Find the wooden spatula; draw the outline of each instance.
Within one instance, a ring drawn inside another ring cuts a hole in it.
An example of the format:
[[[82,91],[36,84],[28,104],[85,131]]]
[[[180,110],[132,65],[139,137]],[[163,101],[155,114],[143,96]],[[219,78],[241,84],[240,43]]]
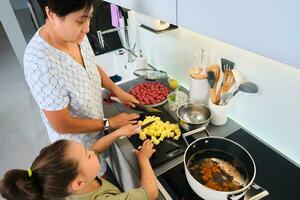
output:
[[[227,93],[230,89],[235,83],[236,82],[232,71],[230,70],[229,70],[227,75],[223,81],[223,93]]]
[[[218,84],[220,77],[220,68],[218,64],[212,64],[208,67],[208,71],[210,71],[214,73],[215,79],[215,85],[214,87],[216,88]]]

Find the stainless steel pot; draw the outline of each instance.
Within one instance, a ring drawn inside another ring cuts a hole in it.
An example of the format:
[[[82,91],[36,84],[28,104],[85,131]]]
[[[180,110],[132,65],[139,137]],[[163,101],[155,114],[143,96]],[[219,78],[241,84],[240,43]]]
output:
[[[209,123],[211,116],[211,114],[210,109],[206,106],[202,104],[188,102],[179,106],[177,110],[177,116],[179,120],[179,123],[181,127],[188,131],[196,129],[202,127],[207,127]]]
[[[196,194],[204,199],[213,200],[229,200],[227,199],[235,200],[240,199],[247,191],[250,187],[254,180],[256,175],[256,168],[255,163],[252,157],[247,150],[237,143],[228,139],[220,137],[205,137],[197,140],[191,143],[186,150],[184,156],[184,162],[185,174],[189,184]],[[202,154],[206,158],[212,156],[226,161],[233,165],[245,178],[246,185],[242,188],[234,191],[225,192],[212,189],[206,186],[199,181],[194,177],[189,169],[189,163],[192,157],[198,153],[201,159]],[[242,165],[237,166],[237,163],[242,163]],[[198,152],[202,152],[200,156]],[[208,151],[209,156],[207,154]]]

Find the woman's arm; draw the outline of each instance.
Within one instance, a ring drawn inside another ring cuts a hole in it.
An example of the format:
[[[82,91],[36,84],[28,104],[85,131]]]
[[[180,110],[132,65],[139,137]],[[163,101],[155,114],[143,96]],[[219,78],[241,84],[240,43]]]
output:
[[[115,95],[119,95],[117,94],[124,92],[121,88],[114,83],[100,67],[98,65],[98,70],[101,77],[102,84],[102,88],[103,87],[108,90],[112,91]]]
[[[138,104],[139,102],[135,97],[124,91],[118,86],[111,81],[111,80],[102,69],[98,66],[98,70],[101,77],[102,82],[102,86],[107,89],[111,91],[121,100],[123,104],[133,106],[131,107],[135,107],[134,104]]]
[[[89,133],[99,131],[103,129],[104,125],[103,126],[103,121],[100,119],[89,119],[77,118],[73,118],[70,116],[68,108],[65,108],[65,109],[57,111],[47,111],[43,110],[43,113],[44,111],[46,117],[55,131],[62,134],[67,133]]]
[[[98,131],[103,130],[104,125],[103,124],[103,120],[101,119],[90,119],[78,118],[74,118],[70,116],[68,108],[67,108],[57,111],[49,111],[43,110],[44,113],[49,122],[55,131],[62,134],[69,133],[89,133]],[[133,114],[121,113],[108,119],[110,124],[110,127],[114,129],[114,128],[118,128],[125,125],[134,123],[138,122],[136,120],[139,116],[139,115],[132,113]]]

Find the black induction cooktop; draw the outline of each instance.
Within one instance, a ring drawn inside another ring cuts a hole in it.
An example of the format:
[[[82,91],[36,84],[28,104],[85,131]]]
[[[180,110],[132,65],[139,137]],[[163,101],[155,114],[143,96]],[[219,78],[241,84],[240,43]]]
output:
[[[299,200],[300,198],[299,186],[300,174],[300,168],[295,165],[273,150],[242,129],[240,129],[226,137],[236,142],[243,146],[252,156],[256,164],[257,172],[254,182],[268,191],[269,195],[263,198],[265,200]],[[201,200],[201,198],[192,191],[185,177],[183,163],[181,163],[157,177],[160,182],[172,198],[174,200]],[[246,195],[242,200],[250,199]]]

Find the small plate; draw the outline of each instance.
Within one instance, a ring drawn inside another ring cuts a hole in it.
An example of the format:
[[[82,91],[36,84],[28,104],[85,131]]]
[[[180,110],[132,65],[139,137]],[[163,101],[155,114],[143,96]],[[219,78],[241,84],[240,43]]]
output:
[[[166,78],[168,77],[168,75],[165,71],[153,69],[138,69],[133,72],[135,76],[143,78],[147,80],[156,80]]]

